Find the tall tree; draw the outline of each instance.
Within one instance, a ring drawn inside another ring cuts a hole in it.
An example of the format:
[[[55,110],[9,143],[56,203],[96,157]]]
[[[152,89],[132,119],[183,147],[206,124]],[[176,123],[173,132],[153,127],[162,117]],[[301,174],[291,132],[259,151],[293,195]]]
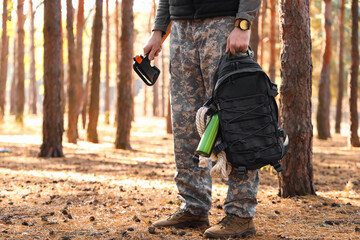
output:
[[[323,22],[325,33],[325,44],[323,44],[323,53],[322,66],[318,90],[318,101],[317,115],[316,117],[317,121],[318,139],[327,139],[331,137],[330,130],[330,102],[331,98],[330,87],[330,68],[331,52],[332,48],[331,44],[332,40],[331,25],[331,13],[332,5],[331,0],[323,0],[322,10],[323,12]]]
[[[260,17],[261,15],[260,36],[259,41],[260,41],[259,45],[261,52],[259,62],[262,67],[263,65],[264,47],[264,40],[265,36],[264,34],[265,24],[266,14],[267,4],[267,0],[263,0],[262,3],[261,12]]]
[[[16,90],[17,74],[17,70],[16,72],[17,66],[17,35],[16,33],[14,37],[13,52],[13,73],[13,77],[11,85],[10,96],[10,114],[13,115],[15,114],[16,104]]]
[[[24,42],[25,34],[24,27],[25,17],[23,12],[24,6],[24,0],[18,0],[17,7],[17,14],[18,18],[17,25],[17,67],[16,96],[16,122],[23,124],[23,119],[25,99],[25,89],[24,82],[25,78],[24,55]]]
[[[68,80],[68,125],[67,134],[68,142],[73,143],[77,143],[77,111],[78,113],[77,104],[77,96],[76,92],[77,82],[77,73],[75,57],[75,46],[73,30],[73,11],[72,0],[67,0],[67,28],[68,50],[69,73]]]
[[[60,15],[61,29],[61,49],[60,58],[61,76],[61,96],[62,114],[66,113],[65,112],[66,102],[65,85],[65,79],[64,62],[63,45],[63,34],[62,19],[62,15]],[[60,2],[60,8],[61,6],[61,0]]]
[[[110,61],[110,34],[109,27],[110,29],[109,12],[109,0],[106,0],[106,67],[105,86],[105,110],[104,108],[105,116],[105,123],[108,124],[110,123],[109,115],[110,113],[110,73],[109,69]]]
[[[358,119],[357,98],[358,84],[359,62],[359,52],[358,43],[359,45],[358,36],[358,28],[359,30],[358,23],[359,19],[358,12],[358,0],[351,0],[351,24],[352,22],[351,31],[351,61],[350,76],[349,91],[350,95],[349,99],[350,115],[350,140],[351,146],[360,147],[360,143],[358,133]]]
[[[79,115],[80,114],[82,109],[83,93],[83,40],[84,22],[85,24],[84,15],[84,0],[79,0],[78,3],[77,19],[76,34],[76,51],[75,49],[76,58],[75,56],[76,62],[76,67],[77,71],[76,84],[77,106],[76,119],[76,126],[77,126]]]
[[[101,68],[100,64],[101,46],[101,36],[103,26],[102,25],[102,0],[96,0],[96,6],[94,22],[92,32],[94,40],[93,44],[92,67],[91,81],[90,90],[90,96],[89,117],[89,121],[87,131],[87,141],[95,143],[98,143],[98,139],[97,128],[99,112],[99,102],[100,72]]]
[[[153,85],[152,89],[153,91],[153,116],[160,116],[159,111],[159,83]],[[159,59],[157,58],[155,58],[154,63],[157,66],[159,66]]]
[[[288,152],[282,160],[284,170],[280,175],[279,181],[280,185],[279,193],[283,197],[289,197],[298,195],[315,194],[313,183],[312,148],[313,146],[313,129],[311,119],[312,70],[311,47],[310,22],[309,13],[309,0],[302,1],[292,0],[281,0],[280,5],[280,23],[281,53],[281,74],[282,82],[280,92],[281,93],[280,100],[281,123],[283,128],[287,131],[291,142],[289,146]]]
[[[338,66],[338,81],[337,98],[335,124],[335,131],[336,133],[340,133],[341,120],[342,116],[342,104],[344,89],[344,61],[343,57],[344,53],[344,26],[345,10],[345,6],[346,0],[341,0],[339,10],[339,45]]]
[[[275,0],[270,0],[270,33],[269,42],[270,48],[269,67],[269,76],[271,80],[271,81],[275,82],[276,74],[276,28],[277,24],[276,13],[276,5],[277,1]]]
[[[118,78],[120,66],[120,43],[119,22],[119,4],[118,0],[116,0],[115,13],[115,26],[116,30],[115,34],[116,52],[116,79]],[[116,101],[115,120],[114,122],[115,124],[116,125],[118,117],[117,114],[117,101]],[[116,81],[117,86],[118,85],[118,81]],[[114,93],[117,94],[117,92]],[[118,97],[114,98],[117,99],[117,98]]]
[[[165,49],[163,49],[161,56],[161,60],[162,74],[161,73],[162,77],[161,97],[161,106],[162,110],[161,113],[162,115],[160,116],[164,117],[166,116],[165,109],[165,90],[166,82],[165,73],[166,69],[165,64]]]
[[[120,38],[121,46],[120,76],[119,79],[117,100],[118,102],[118,107],[117,111],[118,117],[116,137],[115,146],[118,149],[130,149],[130,133],[132,117],[133,107],[132,75],[132,71],[131,67],[133,54],[134,24],[133,19],[133,0],[122,1],[122,27],[121,40]]]
[[[29,0],[29,9],[30,29],[30,75],[29,98],[29,112],[33,114],[37,114],[37,97],[36,76],[36,72],[35,53],[35,36],[34,38],[35,33],[34,20],[34,16],[35,12],[33,10],[33,1]]]
[[[259,36],[259,15],[257,15],[253,21],[251,25],[251,32],[250,41],[250,45],[254,53],[254,57],[253,57],[257,62],[258,58],[258,54]]]
[[[8,17],[7,6],[7,0],[3,0],[3,5],[2,26],[2,38],[1,36],[2,42],[1,48],[0,67],[0,122],[2,121],[5,113],[6,99],[6,88],[7,78],[8,50],[8,45],[9,39],[7,35],[7,21]]]
[[[40,157],[63,157],[62,145],[63,123],[63,118],[61,102],[61,69],[60,65],[61,53],[61,26],[60,17],[61,13],[60,0],[45,0],[44,3],[44,77],[44,89],[43,114],[43,142],[41,146]]]

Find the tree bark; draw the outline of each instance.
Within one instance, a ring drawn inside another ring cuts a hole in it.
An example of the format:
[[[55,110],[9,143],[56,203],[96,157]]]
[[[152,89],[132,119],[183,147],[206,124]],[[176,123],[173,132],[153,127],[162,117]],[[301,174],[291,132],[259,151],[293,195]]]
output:
[[[2,38],[0,64],[0,123],[3,119],[5,114],[6,98],[6,89],[7,77],[8,51],[9,39],[7,35],[7,20],[8,16],[7,7],[7,0],[3,0],[3,6],[2,27]]]
[[[16,68],[17,70],[17,35],[16,33],[14,37],[13,54],[13,67],[14,71],[13,72],[13,76],[10,93],[10,114],[13,115],[15,114],[16,104],[16,90],[17,74],[15,70]]]
[[[33,1],[29,0],[30,31],[30,75],[29,96],[29,113],[33,114],[37,114],[37,92],[36,77],[36,73],[35,52],[35,41],[34,37],[35,33],[34,20]]]
[[[165,49],[162,50],[161,58],[162,74],[161,78],[162,77],[161,95],[161,108],[162,108],[161,113],[162,115],[160,116],[164,117],[166,116],[165,109],[165,89],[166,85],[165,74],[166,69],[165,64]]]
[[[105,110],[104,108],[105,116],[105,124],[110,124],[110,118],[109,120],[110,110],[110,74],[109,70],[110,60],[110,33],[109,29],[110,25],[109,18],[109,0],[106,0],[106,67],[105,86]]]
[[[63,118],[61,102],[61,69],[60,65],[61,53],[61,26],[60,17],[61,13],[60,0],[45,0],[44,3],[44,86],[43,117],[43,141],[39,157],[63,157],[62,145],[63,123]]]
[[[357,101],[358,81],[359,65],[358,32],[358,22],[359,18],[358,13],[358,0],[351,0],[351,19],[352,24],[351,31],[351,60],[349,91],[350,95],[349,99],[350,115],[350,142],[351,146],[356,147],[360,147],[358,132],[358,116]]]
[[[97,125],[98,121],[99,111],[99,97],[100,77],[101,65],[100,67],[101,44],[101,35],[103,26],[102,25],[102,0],[96,0],[96,8],[93,29],[92,33],[94,37],[93,49],[93,53],[92,60],[93,58],[92,71],[90,93],[89,119],[87,131],[87,141],[95,143],[98,143]]]
[[[17,71],[16,94],[16,107],[15,111],[16,117],[16,122],[23,124],[23,119],[25,100],[25,89],[24,82],[25,78],[24,55],[24,40],[25,34],[24,27],[25,17],[23,12],[24,4],[24,0],[18,0],[17,9],[18,22],[17,23]]]
[[[82,121],[83,129],[85,129],[86,125],[87,118],[89,93],[89,88],[91,76],[91,71],[92,67],[91,62],[93,54],[93,48],[94,36],[92,36],[91,39],[89,51],[88,66],[87,70],[88,68],[87,74],[86,81],[83,92],[84,92],[83,96],[82,111]]]
[[[77,71],[75,57],[75,47],[73,29],[73,11],[72,0],[66,0],[67,10],[67,28],[68,50],[68,61],[69,65],[68,72],[69,76],[68,77],[68,125],[67,134],[68,142],[76,144],[77,142],[77,111],[78,113],[77,105],[78,101],[77,100],[77,95],[76,91],[77,85]]]
[[[321,73],[319,82],[318,93],[317,123],[318,137],[319,139],[323,139],[325,140],[331,137],[330,130],[330,103],[331,99],[330,86],[330,70],[331,50],[332,46],[331,45],[332,40],[331,31],[331,13],[332,5],[331,0],[323,0],[323,7],[322,5],[323,13],[323,21],[325,32],[325,45],[323,45],[323,60]]]
[[[259,36],[259,16],[258,14],[252,22],[251,27],[250,45],[254,53],[254,57],[253,57],[256,62],[258,59],[258,54]]]
[[[304,1],[290,0],[282,0],[280,3],[280,18],[281,54],[281,72],[282,82],[280,90],[280,108],[281,116],[280,121],[282,126],[286,131],[289,136],[290,142],[288,152],[282,160],[284,171],[280,174],[279,185],[280,183],[279,194],[283,197],[290,197],[300,195],[315,194],[313,183],[312,148],[313,144],[313,129],[311,119],[312,68],[311,49],[310,21],[309,14],[309,0]]]
[[[61,49],[60,58],[61,76],[61,100],[62,112],[63,116],[65,112],[66,102],[65,85],[65,77],[64,64],[63,47],[63,36],[62,19],[62,15],[60,15],[61,29]],[[60,2],[60,8],[61,6],[61,0]],[[64,118],[64,116],[62,117]]]
[[[260,37],[260,41],[259,46],[261,51],[260,55],[260,59],[259,62],[261,66],[263,66],[263,62],[264,52],[264,42],[265,36],[264,32],[265,26],[266,14],[267,4],[267,0],[263,0],[262,2],[261,13],[261,20]]]
[[[172,134],[172,128],[171,113],[170,95],[170,92],[168,92],[168,104],[166,121],[166,129],[168,134]]]
[[[346,0],[341,0],[339,12],[340,12],[339,17],[339,45],[338,66],[338,79],[337,100],[336,108],[335,127],[335,131],[336,133],[340,133],[341,124],[342,112],[342,105],[344,90],[344,62],[343,58],[344,52],[344,26],[345,10],[345,6]]]
[[[118,103],[118,120],[116,136],[115,147],[118,149],[131,149],[130,140],[130,134],[132,117],[133,107],[132,74],[133,43],[134,35],[133,8],[133,0],[122,1],[122,25],[121,29],[122,29],[120,41],[121,43],[120,76],[119,82],[118,89],[118,97],[117,95]]]
[[[76,126],[78,126],[78,123],[79,115],[82,111],[83,93],[83,33],[85,20],[84,19],[84,0],[79,0],[78,5],[77,19],[76,36],[76,47],[75,51],[76,57],[75,56],[76,62],[76,67],[77,71],[76,84],[77,106],[76,121]]]
[[[270,0],[270,36],[269,40],[270,48],[269,67],[269,76],[272,82],[275,82],[276,74],[276,28],[277,24],[276,13],[276,0]]]
[[[152,86],[153,94],[153,107],[152,105],[153,112],[153,116],[157,116],[157,118],[160,114],[159,113],[159,83],[157,83]],[[159,66],[158,56],[154,61],[155,66]]]
[[[119,76],[120,62],[120,42],[119,23],[119,4],[118,0],[116,0],[116,10],[115,17],[116,35],[115,33],[116,41],[115,39],[116,45],[116,78],[117,80]],[[114,125],[116,126],[118,119],[117,111],[118,107],[117,102],[116,100],[115,117]],[[117,91],[114,93],[116,94],[115,99],[117,99]],[[118,88],[118,81],[116,81],[117,86]]]

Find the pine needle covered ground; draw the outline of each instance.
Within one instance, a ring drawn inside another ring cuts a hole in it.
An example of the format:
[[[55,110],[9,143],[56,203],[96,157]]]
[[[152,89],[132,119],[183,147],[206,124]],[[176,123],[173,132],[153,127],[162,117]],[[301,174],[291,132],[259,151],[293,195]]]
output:
[[[65,158],[45,159],[37,157],[41,143],[41,119],[26,117],[24,128],[14,125],[10,117],[0,127],[0,149],[8,149],[9,153],[0,153],[0,239],[194,239],[204,239],[203,230],[187,229],[151,229],[151,223],[175,211],[180,203],[173,178],[175,171],[173,160],[172,136],[165,133],[165,120],[156,118],[137,118],[132,130],[132,151],[113,149],[115,127],[99,125],[100,144],[92,144],[84,141],[85,131],[80,131],[81,138],[77,146],[63,142]],[[259,201],[255,221],[258,235],[247,239],[360,239],[360,149],[348,149],[346,136],[334,135],[330,141],[321,141],[314,139],[314,168],[317,196],[307,196],[284,199],[277,197],[278,190],[277,179],[270,169],[266,169],[261,172],[261,184],[258,196]],[[226,186],[219,180],[215,178],[213,190],[213,204],[209,221],[213,224],[219,221],[223,216],[222,204],[226,196]]]

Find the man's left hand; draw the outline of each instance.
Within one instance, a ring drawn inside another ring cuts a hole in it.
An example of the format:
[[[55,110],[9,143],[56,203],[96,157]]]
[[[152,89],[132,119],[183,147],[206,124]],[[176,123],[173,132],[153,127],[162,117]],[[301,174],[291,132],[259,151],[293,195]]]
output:
[[[236,26],[229,36],[227,40],[226,51],[224,52],[228,53],[229,51],[234,55],[237,53],[241,52],[244,53],[248,50],[248,47],[250,39],[250,30],[248,30],[244,31],[237,27]]]

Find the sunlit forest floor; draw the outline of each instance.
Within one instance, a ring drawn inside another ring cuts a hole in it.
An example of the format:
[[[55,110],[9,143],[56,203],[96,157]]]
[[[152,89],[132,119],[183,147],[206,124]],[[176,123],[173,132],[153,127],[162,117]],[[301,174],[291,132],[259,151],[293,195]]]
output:
[[[132,151],[124,150],[115,150],[113,146],[115,127],[101,124],[99,128],[100,145],[84,142],[85,130],[80,130],[80,142],[76,145],[68,144],[64,138],[64,150],[65,158],[45,159],[37,157],[41,142],[41,117],[27,117],[23,128],[14,124],[12,115],[0,127],[0,149],[8,149],[9,153],[0,153],[0,239],[195,239],[204,239],[202,229],[151,229],[151,223],[175,211],[180,205],[173,177],[174,173],[172,136],[165,133],[165,120],[161,118],[137,118],[133,125],[131,139]],[[320,141],[314,138],[314,173],[317,196],[308,196],[283,199],[278,197],[278,179],[269,169],[261,171],[261,184],[258,196],[259,201],[255,221],[258,234],[250,239],[360,239],[360,149],[347,148],[347,137],[334,134],[330,141]],[[218,179],[214,179],[213,194],[213,204],[210,217],[211,224],[217,223],[223,216],[222,204],[226,196],[226,186]]]

